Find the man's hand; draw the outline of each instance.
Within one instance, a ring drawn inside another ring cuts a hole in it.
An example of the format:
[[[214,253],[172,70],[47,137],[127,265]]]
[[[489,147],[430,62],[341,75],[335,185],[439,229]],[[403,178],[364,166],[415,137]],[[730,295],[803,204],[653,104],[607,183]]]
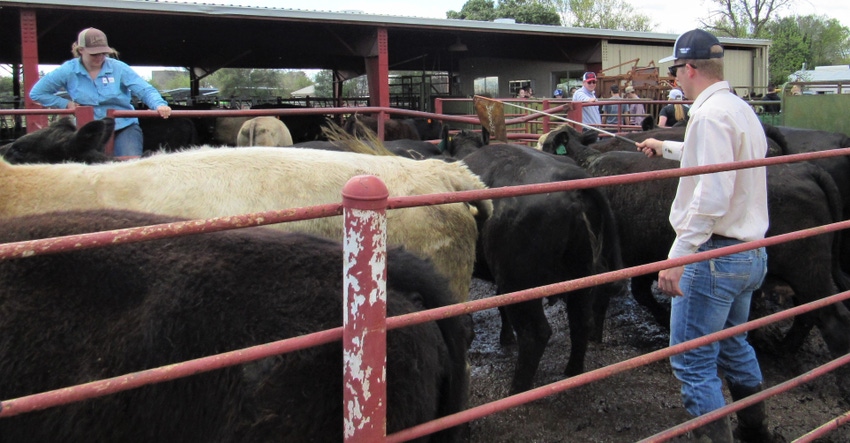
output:
[[[684,272],[684,266],[677,267],[660,271],[658,277],[658,288],[666,295],[674,297],[677,296],[682,296],[683,294],[679,285],[679,282]]]

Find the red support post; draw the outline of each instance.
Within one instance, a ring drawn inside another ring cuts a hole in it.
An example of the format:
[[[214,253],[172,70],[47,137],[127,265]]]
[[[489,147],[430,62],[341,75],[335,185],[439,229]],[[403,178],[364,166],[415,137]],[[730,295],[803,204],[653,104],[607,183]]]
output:
[[[26,109],[39,109],[41,106],[29,98],[29,93],[32,88],[39,79],[38,64],[38,53],[36,17],[35,10],[29,9],[22,9],[20,12],[20,18],[24,88],[22,92]],[[48,126],[48,120],[46,115],[27,115],[26,121],[27,134],[37,130]]]
[[[343,340],[344,442],[349,443],[378,443],[386,441],[386,346],[386,214],[388,191],[386,186],[378,177],[367,175],[351,177],[342,190],[344,214],[344,309]]]
[[[107,142],[104,147],[104,152],[107,156],[112,157],[114,156],[114,146],[115,134],[113,133]],[[115,119],[114,111],[116,110],[112,109],[107,109],[106,113],[106,117]],[[93,119],[93,107],[92,109],[92,121]],[[78,125],[80,124],[78,121]]]

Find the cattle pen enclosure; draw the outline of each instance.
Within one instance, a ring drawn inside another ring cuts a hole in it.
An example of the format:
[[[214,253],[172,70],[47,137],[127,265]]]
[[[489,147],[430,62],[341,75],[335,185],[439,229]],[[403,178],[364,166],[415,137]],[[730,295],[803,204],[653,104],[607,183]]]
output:
[[[215,369],[231,364],[236,364],[343,338],[343,332],[340,328],[253,349],[208,358],[159,370],[153,369],[111,381],[95,382],[85,387],[6,401],[1,404],[0,419],[15,413],[81,399],[91,392],[105,393],[104,386],[115,386],[117,381],[125,388],[131,388],[149,381],[159,381]],[[596,382],[600,376],[610,376],[665,359],[668,354],[684,349],[662,350],[597,369],[583,375],[560,381],[496,401],[492,404],[478,406],[452,416],[386,437],[386,441],[405,441],[444,428],[478,419],[495,412],[511,409],[530,401],[538,401],[543,397]],[[673,262],[659,262],[602,275],[564,282],[560,284],[493,297],[386,320],[386,329],[474,312],[479,312],[513,302],[538,298],[571,289],[658,271],[670,266]],[[434,195],[418,197],[400,197],[388,199],[383,208],[390,210],[422,204],[432,205],[471,200],[475,198],[501,198],[509,196],[561,191],[583,187],[632,183],[642,180],[711,172],[707,169],[694,170],[680,170],[644,176],[624,176],[608,180],[596,179],[480,191],[469,191],[451,195]],[[340,215],[343,204],[244,215],[174,226],[163,226],[153,229],[138,228],[127,232],[145,232],[148,239],[152,230],[163,237],[188,231],[187,226],[200,225],[198,232],[212,232],[219,229],[230,229],[291,221],[319,216]],[[30,254],[26,251],[55,252],[69,244],[76,248],[108,243],[107,238],[125,237],[126,231],[119,234],[91,234],[61,241],[51,240],[38,241],[25,245],[0,245],[0,255],[5,259]],[[743,325],[748,329],[757,328],[772,320],[782,319],[849,298],[850,293],[842,293],[832,297],[796,308],[777,317],[768,317]],[[845,229],[847,221],[797,234],[770,238],[761,243],[740,245],[744,249]],[[738,165],[738,168],[805,160],[815,158],[818,154],[805,154]],[[837,418],[802,441],[811,441],[834,430],[846,421],[846,416]],[[664,435],[649,437],[651,441],[661,441],[699,425],[705,420],[688,422]],[[773,395],[808,381],[819,373],[804,376],[779,389],[766,390],[763,396]],[[380,441],[384,436],[366,435],[352,435],[350,441]],[[826,372],[846,364],[846,358],[826,364],[821,371]],[[740,402],[721,412],[725,413],[747,405]],[[848,152],[833,152],[822,156],[846,155]],[[706,258],[699,257],[689,260],[680,260],[681,264]],[[367,288],[375,282],[362,282],[362,287]],[[207,366],[214,361],[216,366]],[[381,423],[380,417],[373,417]]]

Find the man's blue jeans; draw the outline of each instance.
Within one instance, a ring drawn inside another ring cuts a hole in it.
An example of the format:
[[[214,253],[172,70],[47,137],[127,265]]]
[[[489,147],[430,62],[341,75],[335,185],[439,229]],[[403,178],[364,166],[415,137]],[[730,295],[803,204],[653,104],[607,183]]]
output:
[[[138,123],[134,123],[120,130],[115,133],[113,148],[114,156],[118,157],[125,156],[141,156],[143,151],[143,133]]]
[[[764,247],[688,265],[680,281],[680,286],[685,296],[672,298],[670,346],[744,323],[748,320],[752,292],[761,286],[766,273],[767,256]],[[736,336],[670,357],[674,374],[682,383],[681,393],[685,407],[691,415],[698,416],[719,408],[725,405],[718,368],[722,369],[728,382],[736,385],[752,387],[762,383],[762,375],[754,350],[746,340],[746,332]],[[714,237],[699,248],[700,252],[740,243],[733,239],[718,239]]]

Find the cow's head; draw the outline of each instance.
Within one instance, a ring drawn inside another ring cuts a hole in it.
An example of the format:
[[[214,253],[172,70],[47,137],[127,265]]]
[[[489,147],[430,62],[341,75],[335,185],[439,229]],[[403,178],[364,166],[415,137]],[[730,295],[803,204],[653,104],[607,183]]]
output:
[[[451,134],[446,130],[444,134],[443,142],[447,148],[449,155],[457,159],[461,159],[489,143],[489,135],[485,129],[482,133],[466,130],[462,130],[456,134]]]
[[[114,120],[110,118],[92,121],[78,130],[70,118],[62,118],[48,127],[31,133],[19,138],[11,144],[2,156],[11,164],[34,163],[48,163],[53,164],[67,162],[100,163],[109,161],[109,157],[104,153],[104,148],[114,131]]]
[[[586,148],[586,135],[588,131],[584,133],[580,133],[569,125],[564,125],[557,129],[541,136],[538,141],[538,148],[543,151],[551,154],[568,156],[572,157],[578,152]]]

